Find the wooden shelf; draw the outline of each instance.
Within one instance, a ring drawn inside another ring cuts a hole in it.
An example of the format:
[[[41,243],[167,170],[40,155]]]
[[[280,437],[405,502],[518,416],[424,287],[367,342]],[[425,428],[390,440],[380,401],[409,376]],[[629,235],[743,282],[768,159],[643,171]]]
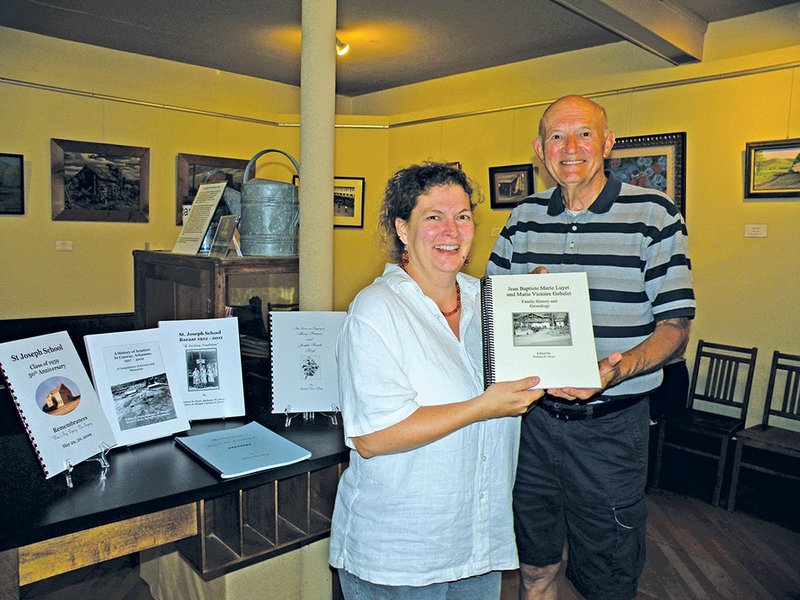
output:
[[[201,500],[199,504],[200,526],[197,535],[178,543],[179,550],[204,579],[210,579],[252,563],[315,541],[329,534],[337,483],[346,463],[339,463],[331,466],[230,493],[216,498]]]

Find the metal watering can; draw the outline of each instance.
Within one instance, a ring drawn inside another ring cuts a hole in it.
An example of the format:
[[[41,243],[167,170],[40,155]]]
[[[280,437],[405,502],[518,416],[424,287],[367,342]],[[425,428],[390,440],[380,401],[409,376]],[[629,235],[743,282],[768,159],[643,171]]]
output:
[[[286,152],[275,149],[265,149],[252,156],[245,169],[241,189],[241,217],[239,227],[242,254],[246,256],[293,256],[298,254],[298,235],[299,213],[298,187],[291,183],[255,178],[248,180],[251,170],[255,173],[255,164],[257,159],[267,153],[274,152],[280,153],[290,160],[299,175],[300,167],[297,161]]]

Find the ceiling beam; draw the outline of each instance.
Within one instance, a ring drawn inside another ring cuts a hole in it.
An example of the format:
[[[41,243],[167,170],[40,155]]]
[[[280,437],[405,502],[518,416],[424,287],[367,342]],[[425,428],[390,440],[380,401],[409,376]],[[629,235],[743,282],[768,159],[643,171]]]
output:
[[[675,65],[698,62],[702,60],[704,37],[709,23],[683,7],[665,0],[551,0],[556,3]]]

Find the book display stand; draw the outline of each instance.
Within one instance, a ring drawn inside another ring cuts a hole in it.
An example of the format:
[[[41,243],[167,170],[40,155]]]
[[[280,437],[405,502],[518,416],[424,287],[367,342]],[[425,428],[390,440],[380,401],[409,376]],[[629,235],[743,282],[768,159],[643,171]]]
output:
[[[287,428],[291,426],[291,421],[297,416],[301,414],[304,421],[313,421],[316,413],[311,411],[308,411],[300,413],[291,413],[291,405],[287,405],[284,411],[285,421],[285,427]],[[330,419],[332,425],[338,425],[338,418],[336,413],[340,412],[340,408],[332,403],[331,408],[331,413],[324,412],[320,412],[320,414]]]
[[[104,443],[101,443],[100,448],[100,453],[96,456],[91,457],[82,462],[95,461],[99,462],[101,469],[99,479],[100,483],[106,480],[108,471],[110,468],[110,464],[107,459],[107,454],[111,447]],[[65,478],[67,487],[71,489],[74,487],[72,476],[72,473],[74,466],[68,458],[65,462]]]

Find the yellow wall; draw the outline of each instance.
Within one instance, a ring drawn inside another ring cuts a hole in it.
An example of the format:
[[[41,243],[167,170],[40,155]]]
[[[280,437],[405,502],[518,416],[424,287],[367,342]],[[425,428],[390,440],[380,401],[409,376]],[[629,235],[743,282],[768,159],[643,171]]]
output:
[[[533,162],[537,170],[537,190],[553,185],[530,145],[547,101],[568,93],[594,94],[611,90],[627,90],[597,98],[606,107],[612,129],[618,137],[686,131],[686,207],[698,310],[687,355],[691,364],[698,339],[760,348],[748,425],[759,421],[773,349],[800,354],[800,217],[800,199],[745,200],[743,188],[744,152],[746,142],[800,137],[800,3],[789,7],[710,25],[704,53],[711,58],[698,65],[671,68],[628,44],[615,44],[443,79],[357,98],[353,105],[358,112],[370,113],[367,101],[391,114],[390,168],[429,157],[458,161],[488,194],[488,167]],[[488,199],[476,210],[477,231],[468,272],[480,276],[497,235],[510,211],[490,209]],[[414,120],[542,102],[538,106],[404,126]],[[744,224],[767,224],[767,238],[744,238]],[[632,89],[666,82],[677,84],[660,89]],[[748,70],[768,71],[735,77],[729,75]],[[792,45],[776,47],[776,40]]]
[[[132,249],[171,249],[179,231],[174,215],[176,198],[176,157],[183,153],[248,159],[263,148],[279,148],[299,159],[299,128],[274,126],[268,122],[298,124],[299,89],[292,86],[50,38],[0,27],[0,107],[0,152],[24,154],[25,215],[0,217],[0,252],[3,268],[3,284],[0,288],[0,319],[127,312],[133,311]],[[149,223],[55,221],[51,220],[50,138],[150,148]],[[337,133],[336,175],[365,177],[368,208],[377,205],[381,186],[386,177],[387,140],[385,131],[346,130]],[[336,229],[336,269],[344,274],[336,287],[336,305],[344,308],[357,290],[371,280],[368,275],[354,280],[352,272],[373,272],[380,267],[363,248],[373,246],[369,230]],[[258,176],[290,182],[293,170],[288,161],[275,154],[258,160]],[[165,108],[176,107],[243,117],[249,121]],[[72,241],[72,252],[55,250],[55,241]],[[367,223],[374,222],[374,211],[365,213]],[[125,100],[100,99],[89,94]]]
[[[335,231],[334,309],[344,309],[354,294],[379,273],[384,262],[376,241],[375,223],[383,185],[393,169],[428,158],[456,161],[487,191],[489,167],[533,161],[537,169],[537,190],[551,185],[530,144],[545,102],[567,93],[593,94],[616,91],[599,98],[618,137],[683,131],[687,133],[686,205],[698,305],[691,346],[700,338],[759,347],[762,358],[753,398],[763,398],[765,371],[773,348],[800,354],[800,319],[795,301],[800,295],[800,201],[746,201],[743,196],[743,153],[746,142],[800,137],[800,2],[787,7],[712,24],[706,37],[704,63],[675,68],[629,44],[619,43],[460,75],[349,99],[338,98],[339,124],[390,124],[388,129],[337,128],[335,174],[366,178],[365,228]],[[0,318],[127,312],[133,309],[131,250],[139,247],[170,248],[178,233],[174,220],[176,154],[187,153],[248,158],[264,147],[278,147],[298,156],[299,137],[297,129],[116,102],[0,82],[0,151],[25,154],[26,216],[0,218],[0,251],[4,279],[0,291]],[[299,92],[295,87],[0,28],[0,77],[53,86],[278,122],[298,122]],[[55,222],[50,219],[49,138],[143,146],[151,149],[150,223],[144,224]],[[490,209],[488,199],[475,213],[479,228],[469,272],[479,275],[507,211]],[[767,238],[743,238],[745,223],[767,224]],[[259,176],[286,178],[286,167],[267,167]],[[55,240],[73,240],[73,252],[55,252]],[[461,113],[481,110],[487,114],[450,118]],[[763,69],[733,78],[730,74]]]

